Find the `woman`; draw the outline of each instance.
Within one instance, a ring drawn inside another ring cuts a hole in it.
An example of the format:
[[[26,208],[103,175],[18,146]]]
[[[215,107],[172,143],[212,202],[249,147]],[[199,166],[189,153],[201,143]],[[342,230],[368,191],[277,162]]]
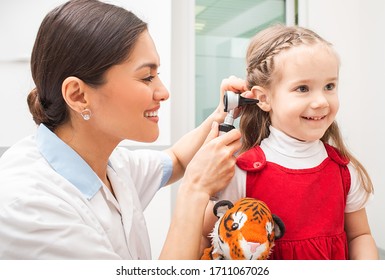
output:
[[[230,180],[234,171],[235,160],[233,155],[240,147],[240,133],[236,130],[218,138],[218,122],[223,121],[224,115],[222,105],[200,126],[185,136],[165,152],[143,151],[132,151],[116,146],[125,139],[151,143],[158,138],[158,111],[162,102],[168,99],[169,93],[160,80],[157,72],[160,62],[155,46],[147,30],[147,25],[133,14],[119,7],[92,0],[74,0],[57,7],[46,16],[39,29],[31,57],[32,74],[36,87],[28,96],[28,104],[34,120],[38,125],[37,134],[18,142],[6,152],[0,160],[0,248],[0,259],[148,259],[151,255],[147,231],[143,215],[143,211],[158,189],[179,179],[185,174],[178,193],[174,217],[160,257],[170,259],[191,259],[198,258],[204,211],[210,196],[221,190]],[[222,91],[230,89],[244,90],[244,82],[232,78],[223,84]]]

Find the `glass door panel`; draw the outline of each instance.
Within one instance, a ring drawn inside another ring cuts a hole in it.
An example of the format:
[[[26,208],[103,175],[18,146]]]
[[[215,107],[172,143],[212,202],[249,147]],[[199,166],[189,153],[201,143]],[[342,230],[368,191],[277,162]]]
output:
[[[196,0],[195,9],[195,39],[196,44],[195,69],[195,106],[196,110],[195,124],[198,125],[211,113],[218,104],[219,96],[219,87],[222,79],[232,75],[240,77],[245,77],[246,72],[245,61],[246,49],[251,38],[260,30],[274,23],[285,23],[285,0]]]

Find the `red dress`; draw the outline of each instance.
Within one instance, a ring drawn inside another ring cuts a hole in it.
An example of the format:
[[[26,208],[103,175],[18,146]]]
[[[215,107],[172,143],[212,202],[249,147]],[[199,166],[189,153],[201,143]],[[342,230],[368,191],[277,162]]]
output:
[[[335,148],[325,144],[328,157],[319,165],[313,168],[305,169],[289,169],[271,162],[267,162],[264,154],[259,145],[239,156],[236,164],[242,169],[247,171],[246,188],[246,196],[257,198],[266,202],[272,212],[281,218],[285,225],[286,232],[282,239],[277,240],[269,259],[292,259],[299,260],[348,259],[348,249],[346,235],[344,228],[344,211],[347,197],[350,187],[350,175],[347,165],[349,161],[342,157]]]

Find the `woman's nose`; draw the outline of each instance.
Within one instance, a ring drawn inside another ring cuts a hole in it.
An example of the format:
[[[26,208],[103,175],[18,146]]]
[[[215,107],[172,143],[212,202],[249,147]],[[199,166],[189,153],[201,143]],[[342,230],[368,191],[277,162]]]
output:
[[[166,88],[162,82],[162,81],[159,80],[157,85],[154,91],[154,99],[157,100],[164,101],[168,99],[169,97],[169,92],[167,88]]]

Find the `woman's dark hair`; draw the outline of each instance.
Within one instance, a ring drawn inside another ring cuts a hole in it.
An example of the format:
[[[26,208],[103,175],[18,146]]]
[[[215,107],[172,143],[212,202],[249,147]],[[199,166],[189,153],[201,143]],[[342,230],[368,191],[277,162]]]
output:
[[[41,24],[33,49],[31,59],[31,67],[32,75],[36,88],[32,90],[27,99],[30,111],[36,124],[44,123],[51,131],[68,120],[69,112],[61,92],[62,83],[68,76],[75,76],[91,86],[98,86],[104,83],[104,74],[112,66],[120,63],[127,59],[141,33],[147,30],[147,24],[131,12],[119,7],[94,0],[75,0],[67,2],[48,13]]]

